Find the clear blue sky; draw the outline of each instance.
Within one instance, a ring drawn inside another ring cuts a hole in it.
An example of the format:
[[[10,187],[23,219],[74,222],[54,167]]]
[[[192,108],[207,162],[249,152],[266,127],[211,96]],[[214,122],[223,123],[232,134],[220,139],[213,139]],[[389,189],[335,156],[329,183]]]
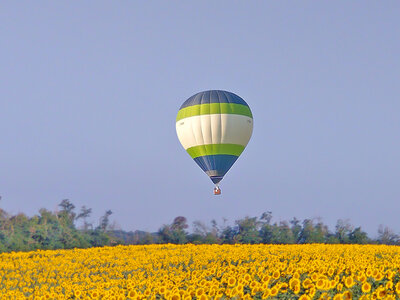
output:
[[[1,1],[0,6],[0,182],[1,207],[13,213],[22,212],[32,215],[42,207],[54,210],[63,198],[68,198],[78,207],[85,205],[94,209],[93,221],[110,208],[122,228],[128,230],[156,230],[180,214],[192,222],[228,219],[232,222],[247,215],[258,216],[264,211],[273,211],[274,221],[319,217],[333,229],[337,219],[347,218],[374,236],[380,223],[400,232],[400,5],[398,1],[337,1],[333,2],[245,1],[204,1],[192,2],[170,1],[39,1]],[[181,147],[175,132],[175,117],[181,103],[195,93],[209,89],[221,89],[234,92],[246,100],[254,114],[254,133],[249,145],[222,182],[222,197],[212,196],[212,183]]]

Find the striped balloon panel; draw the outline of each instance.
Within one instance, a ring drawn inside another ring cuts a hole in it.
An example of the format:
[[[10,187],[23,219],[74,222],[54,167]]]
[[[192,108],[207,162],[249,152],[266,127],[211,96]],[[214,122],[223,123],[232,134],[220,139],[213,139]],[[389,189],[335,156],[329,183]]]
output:
[[[243,151],[251,136],[253,127],[253,121],[250,109],[243,99],[236,95],[225,91],[208,91],[196,94],[183,103],[178,113],[176,120],[176,128],[178,137],[181,143],[184,148],[206,174],[211,178],[214,183],[218,183],[223,177]]]
[[[195,161],[200,167],[211,179],[215,183],[219,183],[237,159],[239,156],[233,155],[219,154],[221,155],[207,155],[194,158]]]
[[[247,103],[240,97],[233,93],[225,91],[215,90],[200,92],[194,95],[188,99],[181,105],[180,109],[191,106],[202,104],[219,103],[240,104],[248,107]]]

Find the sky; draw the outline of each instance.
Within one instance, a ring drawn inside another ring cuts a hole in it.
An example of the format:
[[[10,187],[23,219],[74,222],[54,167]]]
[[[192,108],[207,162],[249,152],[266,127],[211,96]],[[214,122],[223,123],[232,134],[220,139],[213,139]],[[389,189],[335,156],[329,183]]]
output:
[[[195,219],[208,223],[214,218],[221,225],[225,217],[231,223],[246,216],[259,216],[266,211],[271,211],[275,222],[292,219],[319,218],[333,230],[338,219],[346,219],[375,237],[380,223],[400,234],[400,17],[400,3],[396,1],[339,1],[331,2],[309,1],[295,2],[285,1],[98,1],[0,1],[0,142],[0,207],[11,213],[37,214],[40,207],[55,210],[62,199],[69,199],[78,209],[84,205],[93,209],[93,223],[109,208],[114,212],[112,218],[122,229],[155,231],[163,225],[171,223],[176,216],[185,216],[191,224]],[[175,120],[180,105],[194,93],[212,89],[232,91],[248,102],[254,117],[254,131],[248,146],[221,183],[222,196],[214,196],[212,183],[181,146],[176,135]]]

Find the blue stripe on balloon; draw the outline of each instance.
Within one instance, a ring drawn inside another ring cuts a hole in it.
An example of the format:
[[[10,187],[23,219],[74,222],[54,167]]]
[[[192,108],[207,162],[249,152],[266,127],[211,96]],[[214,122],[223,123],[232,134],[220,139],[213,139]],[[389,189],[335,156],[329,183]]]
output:
[[[214,184],[218,184],[223,178],[222,176],[210,176],[210,178]]]
[[[232,166],[235,162],[239,156],[231,155],[208,155],[206,156],[202,156],[194,158],[194,161],[199,165],[201,169],[209,175],[211,179],[214,183],[218,183],[228,171]]]
[[[225,91],[217,90],[209,90],[211,91],[206,91],[198,93],[194,95],[188,99],[181,105],[180,109],[190,106],[203,104],[218,103],[229,103],[240,104],[248,106],[246,102],[240,97],[233,93]]]

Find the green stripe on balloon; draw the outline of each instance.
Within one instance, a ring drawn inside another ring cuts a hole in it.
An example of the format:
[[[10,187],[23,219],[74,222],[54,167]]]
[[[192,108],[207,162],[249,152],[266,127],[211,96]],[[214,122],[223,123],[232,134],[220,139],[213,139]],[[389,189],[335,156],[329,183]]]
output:
[[[239,156],[243,151],[245,147],[246,146],[234,144],[206,144],[208,145],[203,145],[191,147],[186,150],[187,152],[193,159],[199,157],[209,155],[222,155],[220,154],[228,155],[232,155]]]
[[[176,121],[186,118],[199,115],[218,114],[234,114],[246,116],[252,118],[252,114],[250,108],[246,105],[230,103],[209,103],[207,104],[195,105],[183,108],[180,111],[179,109]]]

